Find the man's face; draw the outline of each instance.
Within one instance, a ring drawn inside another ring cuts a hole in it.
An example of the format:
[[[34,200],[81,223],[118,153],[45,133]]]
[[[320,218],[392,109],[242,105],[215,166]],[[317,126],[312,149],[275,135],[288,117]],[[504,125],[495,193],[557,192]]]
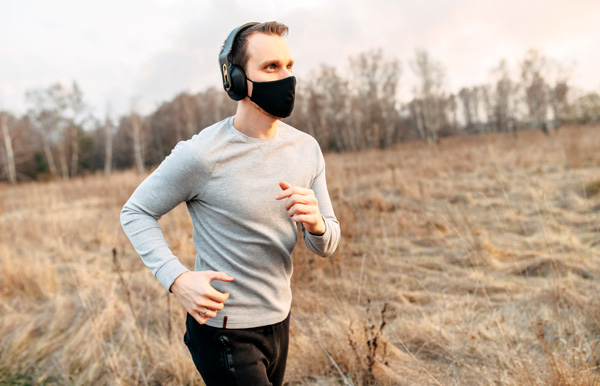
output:
[[[253,81],[257,82],[274,81],[288,77],[292,75],[292,67],[294,63],[288,46],[283,37],[276,35],[269,35],[261,33],[252,33],[248,38],[248,47],[247,45],[248,60],[245,71],[247,77]],[[252,83],[248,81],[248,95],[252,95]]]

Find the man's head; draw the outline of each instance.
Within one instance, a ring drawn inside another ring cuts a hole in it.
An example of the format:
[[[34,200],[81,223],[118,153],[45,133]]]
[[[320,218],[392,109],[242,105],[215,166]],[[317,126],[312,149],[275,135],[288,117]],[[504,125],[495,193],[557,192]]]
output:
[[[277,22],[267,22],[239,27],[232,32],[226,41],[221,51],[220,56],[221,67],[225,89],[232,99],[244,101],[248,95],[251,101],[271,116],[279,118],[286,117],[290,114],[293,107],[295,88],[295,79],[292,75],[292,67],[294,63],[288,46],[283,37],[289,29],[285,25]]]
[[[236,37],[232,45],[231,51],[229,55],[229,60],[232,65],[237,65],[246,71],[246,66],[249,58],[248,49],[248,38],[251,34],[258,33],[283,37],[288,33],[288,27],[284,24],[273,21],[267,22],[253,25],[241,31]]]

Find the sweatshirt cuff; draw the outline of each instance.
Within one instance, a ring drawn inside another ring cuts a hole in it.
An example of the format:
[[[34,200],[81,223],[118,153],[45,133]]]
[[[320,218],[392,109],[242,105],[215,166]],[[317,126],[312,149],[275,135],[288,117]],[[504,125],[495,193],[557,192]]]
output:
[[[166,263],[157,271],[155,275],[156,277],[166,290],[170,292],[171,286],[177,277],[184,273],[190,271],[186,267],[182,265],[180,261],[176,257]]]
[[[305,233],[305,238],[309,238],[312,244],[319,247],[322,247],[328,244],[330,238],[330,234],[331,232],[330,227],[325,220],[325,225],[326,227],[325,232],[321,235],[316,235],[311,233],[307,231]]]

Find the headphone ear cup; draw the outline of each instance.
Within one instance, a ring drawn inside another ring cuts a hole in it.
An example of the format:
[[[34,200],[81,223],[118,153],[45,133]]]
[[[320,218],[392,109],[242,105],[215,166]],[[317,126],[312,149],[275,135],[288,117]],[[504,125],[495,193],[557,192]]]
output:
[[[229,96],[234,100],[237,101],[244,99],[247,95],[247,83],[245,74],[243,70],[240,66],[234,65],[229,68],[230,85],[230,89],[228,91]]]

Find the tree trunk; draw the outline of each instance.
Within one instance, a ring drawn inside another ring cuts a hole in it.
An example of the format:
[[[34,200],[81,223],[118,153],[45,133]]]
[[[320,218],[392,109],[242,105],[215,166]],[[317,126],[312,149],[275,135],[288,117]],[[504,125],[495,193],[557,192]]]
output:
[[[6,159],[8,180],[10,184],[17,184],[17,179],[12,142],[8,128],[7,122],[5,113],[0,116],[0,123],[6,154]]]
[[[554,130],[558,130],[561,124],[559,114],[559,110],[558,103],[556,100],[556,98],[552,98],[551,101],[552,110],[554,118]]]
[[[134,154],[137,169],[140,173],[144,171],[143,149],[142,142],[141,124],[137,117],[132,117],[132,123]]]
[[[113,148],[112,144],[113,142],[112,125],[107,117],[105,124],[105,132],[106,138],[105,145],[105,151],[104,174],[106,175],[111,175]]]
[[[186,96],[183,101],[184,102],[183,109],[185,120],[184,131],[184,135],[183,140],[188,140],[191,136],[195,134],[195,129],[196,125],[195,121],[195,117],[193,109],[192,100],[190,100],[191,96],[188,97]]]
[[[52,176],[55,177],[59,174],[58,173],[55,161],[54,162],[54,157],[51,149],[49,139],[47,138],[47,134],[45,134],[42,139],[43,143],[43,147],[47,162]]]
[[[69,174],[67,158],[66,151],[64,143],[64,141],[61,141],[58,146],[59,158],[59,160],[61,168],[61,173],[64,180],[68,180],[69,178]]]
[[[422,125],[422,121],[421,112],[418,103],[414,98],[410,105],[410,111],[412,114],[414,120],[415,126],[416,131],[419,137],[419,139],[424,140],[425,138],[424,131]]]
[[[71,176],[76,176],[78,172],[79,152],[79,133],[77,127],[73,126],[71,129],[71,153],[72,151],[71,158]]]
[[[425,98],[423,101],[423,125],[426,139],[429,144],[433,143],[437,143],[437,128],[433,125],[435,125],[433,117],[434,113],[432,111],[434,108],[432,98]]]

